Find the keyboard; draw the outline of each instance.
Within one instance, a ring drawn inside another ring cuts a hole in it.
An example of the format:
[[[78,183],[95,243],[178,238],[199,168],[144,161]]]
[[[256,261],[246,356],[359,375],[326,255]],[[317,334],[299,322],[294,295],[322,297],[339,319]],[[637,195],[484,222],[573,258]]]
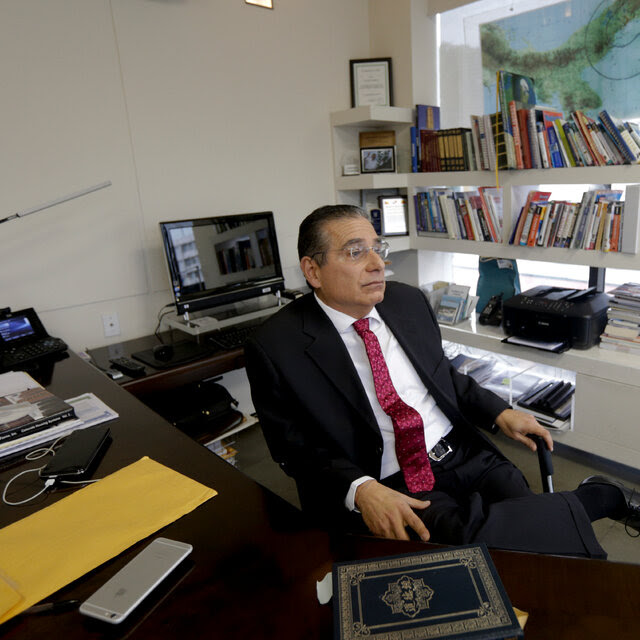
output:
[[[0,353],[0,361],[3,368],[8,368],[12,366],[19,365],[30,362],[42,357],[66,351],[68,347],[64,341],[58,338],[50,337],[46,337],[18,346],[8,348]]]
[[[260,319],[226,327],[218,330],[207,336],[207,340],[217,349],[228,350],[242,348],[245,342],[262,322],[263,318]]]

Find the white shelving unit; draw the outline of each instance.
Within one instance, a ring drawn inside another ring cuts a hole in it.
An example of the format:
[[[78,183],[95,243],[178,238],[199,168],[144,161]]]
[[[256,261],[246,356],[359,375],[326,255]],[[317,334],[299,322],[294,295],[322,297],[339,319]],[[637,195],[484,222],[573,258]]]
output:
[[[496,173],[484,171],[464,172],[410,173],[410,128],[413,123],[412,109],[390,107],[361,107],[331,114],[336,196],[336,202],[358,203],[362,190],[397,189],[408,195],[410,236],[391,239],[392,251],[423,250],[430,252],[464,253],[493,257],[533,260],[598,267],[640,270],[640,254],[610,253],[572,249],[512,246],[507,243],[513,220],[524,202],[527,191],[541,184],[582,185],[621,183],[640,183],[640,165],[509,171],[499,172],[498,184],[503,190],[503,243],[495,243],[422,236],[417,235],[412,196],[418,191],[432,187],[471,187],[496,185]],[[576,447],[640,469],[640,428],[637,424],[637,399],[640,395],[640,358],[635,355],[602,350],[597,347],[586,350],[573,349],[559,355],[501,343],[504,335],[501,329],[485,327],[467,321],[458,325],[440,327],[445,340],[576,372],[575,431],[558,435],[561,441]],[[395,129],[398,151],[398,173],[342,176],[342,165],[358,155],[358,132],[378,129]]]

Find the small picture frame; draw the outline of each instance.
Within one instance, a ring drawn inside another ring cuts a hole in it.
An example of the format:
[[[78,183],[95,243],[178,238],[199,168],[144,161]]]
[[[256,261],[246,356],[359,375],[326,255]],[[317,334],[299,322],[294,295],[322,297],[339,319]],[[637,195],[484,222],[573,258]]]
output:
[[[392,69],[391,58],[376,58],[374,59],[362,59],[350,60],[351,99],[352,107],[370,105],[393,106]]]
[[[396,172],[395,147],[368,147],[360,149],[360,157],[361,173]]]
[[[409,234],[408,225],[408,217],[407,196],[381,196],[378,196],[378,205],[380,210],[381,228],[381,235],[386,237],[391,236],[405,236]]]

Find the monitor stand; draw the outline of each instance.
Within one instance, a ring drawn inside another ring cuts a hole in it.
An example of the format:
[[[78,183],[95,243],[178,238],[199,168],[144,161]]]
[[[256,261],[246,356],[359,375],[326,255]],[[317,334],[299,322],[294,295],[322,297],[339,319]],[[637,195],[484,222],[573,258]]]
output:
[[[235,304],[224,310],[210,311],[208,315],[185,314],[181,316],[170,314],[165,318],[165,322],[172,328],[186,333],[197,338],[201,335],[232,325],[263,317],[266,317],[276,312],[286,301],[282,299],[279,290],[274,296],[270,295],[266,301],[262,297],[254,300]]]

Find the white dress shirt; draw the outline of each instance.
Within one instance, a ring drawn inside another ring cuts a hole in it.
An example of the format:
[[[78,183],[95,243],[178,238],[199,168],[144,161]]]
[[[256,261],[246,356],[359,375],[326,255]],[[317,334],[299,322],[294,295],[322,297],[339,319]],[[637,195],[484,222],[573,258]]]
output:
[[[439,408],[419,377],[409,359],[390,330],[378,314],[374,307],[367,316],[370,328],[378,339],[393,385],[401,399],[419,413],[423,421],[426,447],[428,451],[453,428],[451,423]],[[354,318],[330,307],[324,303],[315,295],[316,299],[338,331],[349,353],[366,393],[381,432],[383,443],[381,478],[388,477],[400,470],[395,450],[395,435],[391,419],[382,409],[376,395],[372,372],[364,343],[353,327]],[[345,499],[345,505],[351,510],[355,509],[355,491],[360,484],[372,478],[365,476],[353,482]]]

